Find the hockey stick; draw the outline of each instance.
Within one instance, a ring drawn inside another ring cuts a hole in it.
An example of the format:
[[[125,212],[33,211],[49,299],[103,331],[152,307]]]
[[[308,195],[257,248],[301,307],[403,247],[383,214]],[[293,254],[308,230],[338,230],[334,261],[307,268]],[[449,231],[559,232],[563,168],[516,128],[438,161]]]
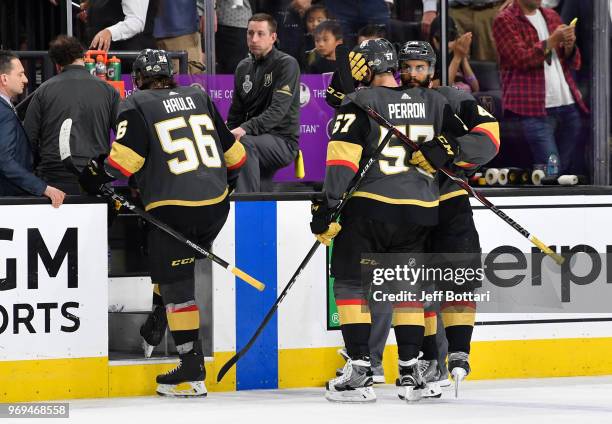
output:
[[[198,245],[187,238],[147,212],[137,207],[124,197],[116,193],[111,187],[105,185],[100,188],[103,195],[117,202],[134,213],[174,238],[190,247],[210,260],[227,269],[233,274],[246,282],[260,291],[264,290],[265,285],[253,277],[236,267],[230,264],[221,258]],[[59,141],[60,157],[66,168],[77,175],[81,174],[73,163],[70,148],[70,135],[72,119],[68,118],[62,124],[59,136]]]
[[[217,382],[219,382],[238,360],[244,356],[252,346],[273,316],[281,303],[302,272],[309,262],[321,243],[320,241],[316,240],[300,264],[283,290],[265,316],[263,320],[245,346],[241,348],[238,352],[225,363],[220,370],[217,377]],[[371,167],[378,159],[382,151],[386,146],[393,135],[392,132],[388,132],[383,139],[369,160],[358,170],[356,179],[350,189],[345,192],[340,201],[333,212],[331,222],[336,221],[348,201],[359,187],[366,174]]]
[[[505,222],[536,246],[545,254],[551,257],[556,263],[560,265],[564,262],[564,258],[560,255],[556,253],[545,244],[489,201],[485,196],[479,193],[466,182],[447,168],[438,169],[459,186],[466,191]],[[358,107],[363,110],[376,122],[391,132],[399,139],[415,151],[419,150],[419,146],[410,139],[386,119],[374,110],[366,105],[362,105],[354,99],[346,96],[351,101]],[[340,80],[344,89],[353,91],[353,86],[351,73],[349,65],[348,49],[340,45],[336,50],[336,56]]]

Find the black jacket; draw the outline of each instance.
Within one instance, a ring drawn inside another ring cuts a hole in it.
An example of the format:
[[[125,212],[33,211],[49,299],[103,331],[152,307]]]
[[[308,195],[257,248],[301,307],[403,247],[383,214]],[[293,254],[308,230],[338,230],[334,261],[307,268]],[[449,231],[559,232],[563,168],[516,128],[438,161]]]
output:
[[[300,72],[298,62],[289,55],[274,48],[269,54],[261,59],[257,60],[251,55],[240,62],[235,73],[235,87],[227,124],[230,130],[240,126],[250,135],[273,134],[297,143],[299,135],[300,83]]]
[[[48,80],[38,88],[27,110],[24,126],[39,162],[36,168],[36,174],[52,185],[60,183],[77,183],[76,177],[65,168],[60,159],[58,143],[59,131],[65,119],[72,118],[70,145],[74,164],[80,169],[87,163],[88,159],[104,154],[108,154],[110,147],[110,131],[113,126],[120,100],[119,93],[107,83],[87,72],[83,66],[67,65],[60,74]]]

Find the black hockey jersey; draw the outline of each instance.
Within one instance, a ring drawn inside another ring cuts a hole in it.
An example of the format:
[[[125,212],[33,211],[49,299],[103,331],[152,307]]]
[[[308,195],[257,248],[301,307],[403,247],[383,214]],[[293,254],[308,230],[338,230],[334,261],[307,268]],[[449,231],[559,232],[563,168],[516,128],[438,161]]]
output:
[[[453,171],[459,176],[464,176],[466,171],[470,172],[487,163],[495,157],[499,150],[500,144],[500,133],[499,124],[495,118],[478,103],[474,97],[470,94],[452,87],[443,86],[435,89],[447,99],[453,111],[466,124],[467,130],[462,136],[455,138],[461,148],[454,162]],[[454,182],[444,176],[440,176],[441,180],[440,187],[440,200],[443,206],[448,206],[454,208],[459,207],[456,202],[468,203],[467,197],[468,193],[464,190],[459,188]],[[458,196],[464,196],[464,198],[449,202],[447,201]]]
[[[360,186],[346,206],[345,213],[370,217],[384,221],[407,222],[423,225],[435,225],[437,221],[437,208],[439,204],[438,177],[409,164],[411,151],[402,141],[392,137],[379,159],[366,175]],[[416,142],[427,141],[442,133],[449,136],[465,134],[462,122],[454,115],[445,98],[435,91],[421,88],[383,87],[363,88],[350,96],[360,104],[370,106]],[[388,131],[379,125],[351,101],[346,100],[338,111],[328,146],[324,190],[329,207],[335,206],[355,175],[359,167],[369,160]]]
[[[181,206],[203,206],[216,204],[225,200],[228,194],[228,179],[236,178],[238,170],[246,160],[245,150],[228,129],[210,98],[197,87],[178,87],[170,89],[154,89],[138,91],[128,98],[120,107],[116,128],[116,138],[106,163],[106,171],[117,177],[134,175],[138,184],[146,210],[168,205]]]

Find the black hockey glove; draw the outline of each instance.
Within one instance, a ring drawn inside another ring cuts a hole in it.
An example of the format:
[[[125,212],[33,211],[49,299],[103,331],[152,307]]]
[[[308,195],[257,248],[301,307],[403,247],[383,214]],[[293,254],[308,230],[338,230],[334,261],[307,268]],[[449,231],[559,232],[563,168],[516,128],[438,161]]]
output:
[[[106,155],[101,155],[96,158],[92,158],[84,168],[79,176],[79,183],[86,192],[93,195],[101,194],[101,187],[106,184],[115,180],[116,179],[107,173],[104,168],[104,162],[106,158]]]
[[[435,173],[437,169],[447,166],[453,161],[458,151],[458,146],[455,140],[449,137],[449,139],[441,135],[429,141],[422,143],[419,150],[413,152],[410,163],[419,167],[429,173]]]
[[[316,237],[318,241],[328,246],[329,246],[333,238],[338,234],[342,227],[336,222],[332,222],[332,217],[333,211],[329,209],[325,201],[314,201],[311,207],[312,219],[310,224],[311,230]]]
[[[336,109],[340,107],[345,96],[345,94],[343,91],[342,86],[339,75],[337,71],[333,73],[332,78],[330,84],[327,89],[325,99],[327,104],[333,108]]]

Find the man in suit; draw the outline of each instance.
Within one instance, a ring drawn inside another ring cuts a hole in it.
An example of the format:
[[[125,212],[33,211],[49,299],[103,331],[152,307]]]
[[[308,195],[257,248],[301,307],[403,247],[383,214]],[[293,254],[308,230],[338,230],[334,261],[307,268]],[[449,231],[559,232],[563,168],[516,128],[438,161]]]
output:
[[[31,194],[38,196],[46,196],[50,198],[53,206],[58,208],[63,202],[65,193],[47,184],[32,173],[32,152],[27,136],[11,102],[11,98],[21,94],[28,80],[25,75],[23,66],[15,54],[7,51],[0,51],[0,196],[15,196]]]

